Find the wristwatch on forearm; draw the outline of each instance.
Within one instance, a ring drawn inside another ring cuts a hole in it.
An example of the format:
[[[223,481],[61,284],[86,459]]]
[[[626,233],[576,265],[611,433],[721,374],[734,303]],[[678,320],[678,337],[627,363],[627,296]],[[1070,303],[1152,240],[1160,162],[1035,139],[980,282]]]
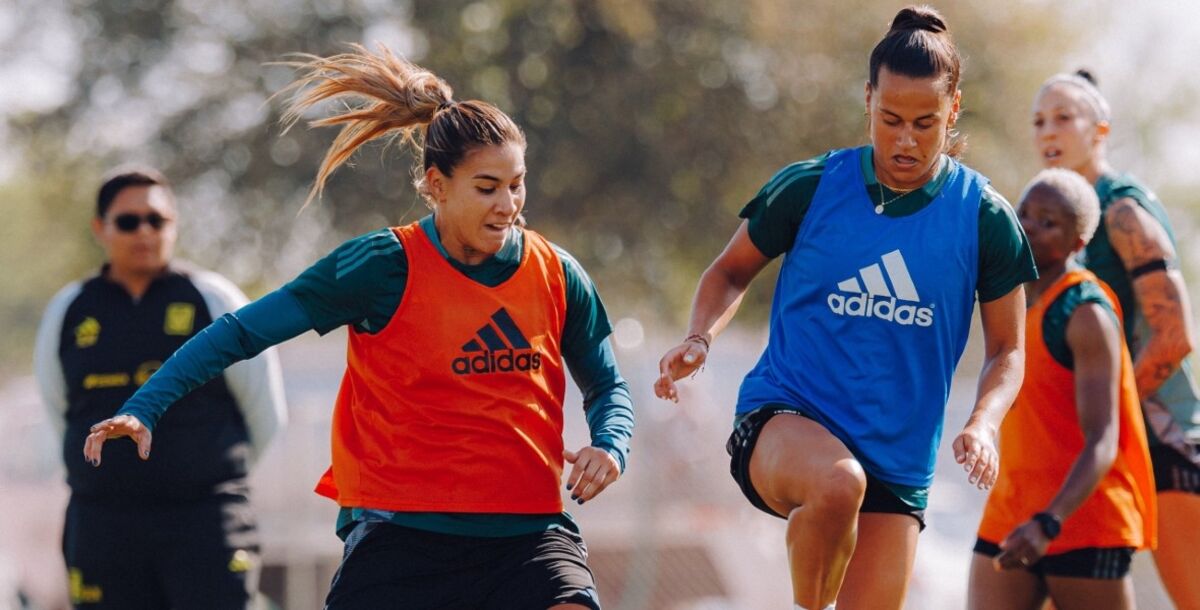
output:
[[[1054,540],[1061,533],[1062,523],[1061,519],[1057,516],[1048,512],[1040,512],[1032,516],[1031,520],[1037,522],[1040,527],[1042,532],[1048,540]]]

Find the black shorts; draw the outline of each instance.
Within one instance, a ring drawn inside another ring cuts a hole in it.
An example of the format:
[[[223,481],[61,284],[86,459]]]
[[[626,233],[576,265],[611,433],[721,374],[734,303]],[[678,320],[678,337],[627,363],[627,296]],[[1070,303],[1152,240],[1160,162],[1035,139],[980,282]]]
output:
[[[63,551],[67,566],[72,604],[79,609],[151,610],[156,609],[244,609],[257,588],[260,565],[258,536],[252,511],[246,497],[218,497],[187,504],[149,506],[122,501],[117,505],[72,497],[68,505],[63,536]]]
[[[326,602],[325,610],[367,610],[401,608],[408,610],[544,610],[558,604],[573,603],[600,610],[593,575],[586,564],[587,548],[579,534],[558,528],[517,536],[493,538],[451,535],[410,528],[382,521],[365,521],[358,523],[347,537],[343,559],[334,578]]]
[[[1150,455],[1155,478],[1156,492],[1177,491],[1200,495],[1200,466],[1190,460],[1173,447],[1159,444],[1150,446]],[[1192,447],[1194,452],[1197,448]]]
[[[1129,572],[1131,562],[1135,549],[1131,547],[1089,547],[1046,556],[1024,569],[1041,578],[1048,576],[1112,580],[1124,578]],[[985,557],[993,558],[999,555],[1001,550],[998,544],[979,538],[975,544],[974,552]]]
[[[730,471],[732,476],[747,499],[757,508],[773,516],[787,519],[770,508],[755,490],[751,482],[749,470],[751,456],[761,430],[772,417],[778,414],[790,414],[809,417],[800,411],[779,405],[768,405],[751,412],[740,421],[727,441],[726,449],[731,457]],[[902,500],[881,481],[866,473],[867,486],[860,513],[881,513],[909,515],[919,522],[922,531],[925,527],[925,510],[911,506]]]

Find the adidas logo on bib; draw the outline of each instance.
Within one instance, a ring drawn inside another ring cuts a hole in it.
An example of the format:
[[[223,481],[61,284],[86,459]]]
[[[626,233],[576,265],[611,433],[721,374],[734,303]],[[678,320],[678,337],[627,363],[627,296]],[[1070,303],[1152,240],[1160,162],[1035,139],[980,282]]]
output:
[[[479,329],[476,335],[460,348],[467,353],[453,360],[452,365],[453,372],[459,375],[536,371],[540,369],[542,355],[534,351],[529,342],[504,307],[490,315],[490,320]]]
[[[848,295],[835,292],[828,294],[827,303],[831,311],[837,315],[857,317],[872,317],[902,325],[932,326],[934,312],[932,306],[919,306],[920,298],[900,250],[895,250],[882,256],[882,268],[876,263],[860,269],[857,277],[851,277],[838,283],[837,290]]]

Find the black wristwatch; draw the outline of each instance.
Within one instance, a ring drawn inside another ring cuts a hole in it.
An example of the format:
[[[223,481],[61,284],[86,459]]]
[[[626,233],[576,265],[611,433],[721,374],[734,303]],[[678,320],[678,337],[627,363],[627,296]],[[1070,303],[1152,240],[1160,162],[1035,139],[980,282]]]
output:
[[[1032,520],[1037,522],[1047,539],[1052,540],[1058,537],[1061,532],[1062,524],[1061,519],[1057,516],[1048,512],[1040,512],[1032,516]]]

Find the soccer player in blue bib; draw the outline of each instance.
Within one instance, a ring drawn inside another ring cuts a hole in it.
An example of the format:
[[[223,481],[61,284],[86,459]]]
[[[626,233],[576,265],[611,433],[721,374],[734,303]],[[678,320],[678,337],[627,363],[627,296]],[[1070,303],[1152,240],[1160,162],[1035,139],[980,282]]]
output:
[[[979,298],[986,353],[975,409],[952,445],[972,484],[988,489],[997,475],[996,430],[1021,384],[1023,367],[1023,283],[1037,277],[1030,249],[1013,211],[983,176],[956,161],[955,123],[959,109],[960,59],[941,16],[927,7],[901,9],[871,55],[865,94],[871,145],[832,152],[783,168],[741,211],[745,221],[699,282],[686,339],[663,356],[655,389],[658,396],[677,401],[675,381],[694,372],[706,361],[709,345],[734,314],[749,283],[774,257],[785,255],[773,300],[768,347],[741,385],[730,444],[731,472],[748,499],[759,509],[787,520],[787,542],[796,609],[822,609],[891,608],[902,607],[921,527],[952,376],[966,343],[975,300]]]

